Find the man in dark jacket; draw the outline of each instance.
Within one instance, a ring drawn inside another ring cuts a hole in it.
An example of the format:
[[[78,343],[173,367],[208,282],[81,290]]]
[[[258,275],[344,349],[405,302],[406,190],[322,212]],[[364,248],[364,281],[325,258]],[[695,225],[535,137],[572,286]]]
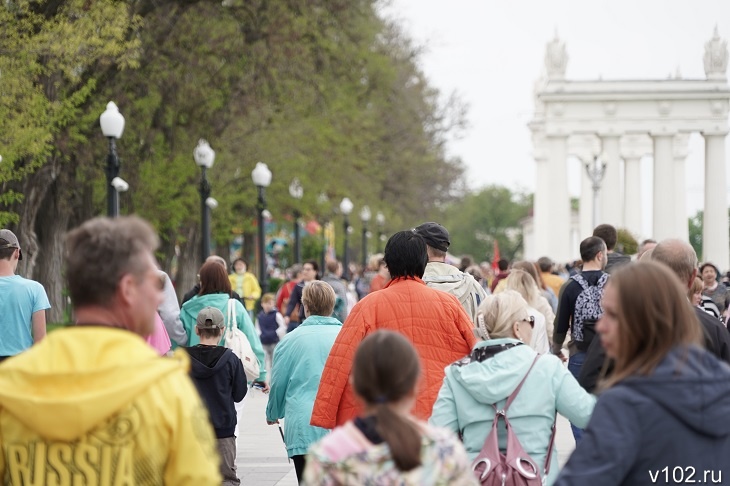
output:
[[[614,250],[618,240],[617,230],[614,226],[607,224],[601,224],[594,229],[593,236],[603,239],[606,244],[608,253],[607,256],[607,262],[604,271],[610,274],[616,269],[623,265],[630,263],[631,259],[630,257]]]
[[[697,258],[694,249],[686,242],[676,239],[669,239],[661,242],[652,250],[651,260],[662,263],[669,267],[689,289],[697,275]],[[719,320],[698,307],[693,306],[694,311],[703,329],[704,341],[705,348],[721,360],[730,364],[730,333]],[[605,351],[601,345],[600,340],[594,340],[589,348],[584,364],[579,377],[579,382],[587,391],[592,392],[596,385],[597,380],[606,358]]]

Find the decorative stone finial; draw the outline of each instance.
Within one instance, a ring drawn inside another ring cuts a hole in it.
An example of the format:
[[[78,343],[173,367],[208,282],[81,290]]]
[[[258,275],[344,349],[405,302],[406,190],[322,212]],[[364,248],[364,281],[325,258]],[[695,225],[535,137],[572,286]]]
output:
[[[546,71],[548,80],[564,80],[567,66],[568,57],[565,44],[559,39],[556,31],[554,39],[548,43],[546,47],[545,62]]]
[[[715,26],[714,33],[712,39],[706,42],[705,46],[704,63],[704,69],[708,80],[727,80],[726,74],[728,63],[728,54],[727,41],[720,38],[717,26]]]

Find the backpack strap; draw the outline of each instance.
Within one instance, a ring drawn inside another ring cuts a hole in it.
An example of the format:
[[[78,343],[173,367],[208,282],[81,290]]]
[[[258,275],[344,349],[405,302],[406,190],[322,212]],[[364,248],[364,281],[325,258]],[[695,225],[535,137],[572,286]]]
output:
[[[608,280],[609,275],[608,273],[604,273],[599,279],[596,285],[600,290],[604,290],[603,289]]]
[[[554,449],[554,444],[556,433],[556,429],[557,411],[553,422],[551,435],[546,455],[544,469],[545,473],[544,476],[547,477],[549,473],[551,462],[552,453]]]
[[[590,286],[587,281],[583,276],[582,274],[576,274],[571,277],[571,279],[575,281],[581,286],[583,290],[587,290]]]
[[[505,415],[509,407],[518,394],[522,387],[527,377],[537,361],[540,357],[539,353],[536,356],[527,372],[521,381],[512,393],[507,397],[507,401],[505,405],[501,411]],[[496,404],[492,404],[496,411]]]

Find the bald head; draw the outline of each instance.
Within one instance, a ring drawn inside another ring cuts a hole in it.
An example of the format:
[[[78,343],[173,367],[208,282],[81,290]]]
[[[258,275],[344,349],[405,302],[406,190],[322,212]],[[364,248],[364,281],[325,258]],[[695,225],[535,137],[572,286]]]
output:
[[[225,260],[221,257],[217,255],[211,255],[206,258],[205,262],[214,262],[219,264],[225,268],[227,269],[227,264]]]
[[[697,257],[693,247],[686,242],[678,239],[668,239],[662,241],[655,246],[651,254],[651,259],[664,264],[672,270],[688,288],[691,287],[697,272]]]

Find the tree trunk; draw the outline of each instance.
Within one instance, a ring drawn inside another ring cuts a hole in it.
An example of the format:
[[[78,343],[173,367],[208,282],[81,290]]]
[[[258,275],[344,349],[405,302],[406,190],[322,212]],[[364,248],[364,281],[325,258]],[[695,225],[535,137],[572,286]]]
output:
[[[199,252],[201,241],[199,229],[195,226],[191,226],[187,228],[185,242],[180,247],[180,253],[178,260],[177,274],[175,279],[176,289],[179,302],[183,295],[191,289],[197,282]]]
[[[61,323],[66,321],[66,299],[63,294],[64,286],[63,270],[64,236],[68,228],[71,212],[69,208],[65,208],[59,196],[58,182],[56,179],[51,185],[37,215],[36,230],[40,250],[37,255],[34,277],[44,286],[51,304],[51,308],[47,316],[49,323]]]
[[[38,256],[39,244],[35,230],[36,220],[39,210],[51,184],[55,179],[54,163],[50,162],[26,178],[22,185],[22,192],[25,197],[21,203],[16,203],[14,210],[20,215],[20,221],[15,231],[23,251],[23,260],[19,262],[17,273],[27,278],[32,278]]]

